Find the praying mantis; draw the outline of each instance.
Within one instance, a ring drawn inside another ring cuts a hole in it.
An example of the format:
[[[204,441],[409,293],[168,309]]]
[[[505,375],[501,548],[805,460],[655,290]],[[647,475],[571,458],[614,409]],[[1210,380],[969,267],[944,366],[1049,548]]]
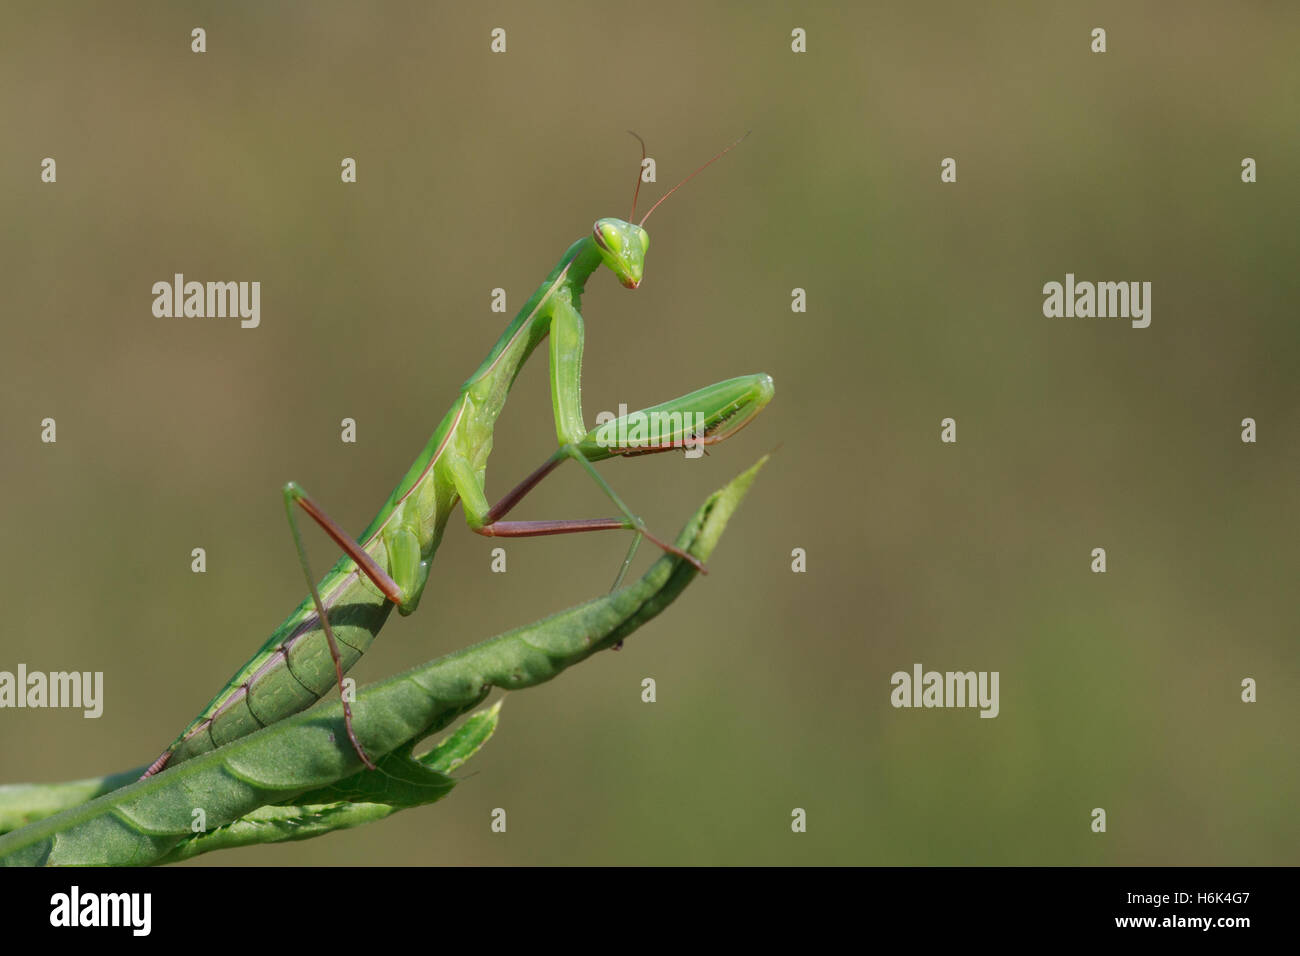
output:
[[[235,740],[308,707],[337,685],[342,696],[345,725],[353,749],[369,769],[376,769],[355,733],[344,676],[370,645],[394,608],[404,616],[416,611],[453,506],[461,502],[469,528],[480,535],[506,538],[616,530],[633,530],[633,540],[613,587],[618,589],[642,536],[704,570],[698,559],[655,537],[592,466],[597,461],[718,443],[745,427],[770,401],[775,390],[771,377],[763,373],[734,377],[588,431],[579,399],[585,324],[580,309],[586,282],[603,264],[629,290],[641,284],[649,239],[643,224],[668,197],[742,141],[743,135],[671,188],[634,224],[642,170],[639,166],[630,219],[604,218],[569,248],[500,337],[477,371],[467,380],[419,456],[359,539],[352,538],[295,482],[281,489],[294,542],[310,593],[144,773],[144,777]],[[553,454],[494,505],[485,494],[486,463],[493,446],[493,429],[517,375],[533,352],[548,335],[551,395],[558,446]],[[594,479],[621,515],[610,519],[504,520],[520,501],[559,465],[572,458]],[[296,518],[300,508],[343,550],[343,556],[317,584],[310,569]],[[625,436],[643,434],[646,419],[669,423],[651,447]]]

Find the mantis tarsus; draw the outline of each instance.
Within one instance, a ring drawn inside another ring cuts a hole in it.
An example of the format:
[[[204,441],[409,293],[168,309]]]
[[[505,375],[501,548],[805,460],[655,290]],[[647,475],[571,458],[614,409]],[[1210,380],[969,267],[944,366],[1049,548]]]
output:
[[[405,616],[417,608],[433,557],[456,501],[462,502],[469,527],[483,536],[518,537],[609,530],[634,530],[632,545],[615,582],[617,588],[642,536],[699,566],[698,560],[655,538],[592,467],[592,462],[722,441],[747,424],[772,399],[773,382],[765,373],[734,378],[616,420],[613,425],[587,431],[581,407],[580,385],[584,330],[579,301],[588,279],[603,264],[630,290],[641,284],[649,238],[643,224],[666,198],[741,141],[737,140],[675,185],[634,225],[640,174],[629,220],[601,218],[587,235],[573,244],[503,333],[477,371],[469,378],[422,452],[359,539],[350,538],[296,483],[283,488],[287,514],[310,593],[146,772],[145,776],[241,737],[310,706],[336,685],[343,689],[343,675],[367,649],[394,607]],[[551,392],[558,446],[554,454],[494,505],[488,503],[483,482],[495,424],[515,378],[533,351],[548,335]],[[502,519],[543,479],[567,458],[579,462],[612,501],[622,517],[572,520],[508,521]],[[307,513],[345,553],[317,586],[309,567],[295,516],[297,506]],[[624,419],[642,422],[654,415],[675,425],[652,447],[608,439],[629,434]],[[375,768],[353,731],[347,695],[343,694],[345,725],[354,749],[368,767]]]

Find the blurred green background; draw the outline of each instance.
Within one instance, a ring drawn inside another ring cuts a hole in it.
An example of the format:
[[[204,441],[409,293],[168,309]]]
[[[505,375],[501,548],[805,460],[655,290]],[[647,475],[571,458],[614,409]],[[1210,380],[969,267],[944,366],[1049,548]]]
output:
[[[647,405],[739,373],[772,373],[777,397],[752,427],[699,462],[668,455],[608,463],[603,473],[660,533],[672,535],[708,492],[780,444],[700,581],[625,647],[506,701],[500,730],[446,802],[322,840],[205,857],[217,864],[534,864],[553,863],[1280,864],[1300,861],[1296,612],[1300,454],[1296,244],[1300,7],[1276,4],[995,4],[601,4],[6,4],[0,19],[2,255],[0,669],[104,671],[106,713],[0,710],[0,780],[45,782],[117,770],[152,760],[303,595],[278,488],[297,479],[354,533],[369,521],[508,320],[488,307],[498,285],[516,309],[596,217],[627,214],[642,133],[659,168],[643,205],[747,128],[751,138],[656,212],[644,285],[630,294],[602,271],[586,294],[585,412]],[[619,535],[509,543],[509,573],[489,573],[491,545],[453,516],[419,614],[392,622],[355,672],[362,684],[603,592],[626,546]],[[489,464],[489,495],[500,495],[554,448],[544,351],[518,379]],[[1000,671],[1001,714],[891,708],[889,675],[919,662],[928,669]],[[1041,286],[1070,272],[1082,279],[1152,281],[1153,324],[1043,317]],[[152,284],[172,277],[262,282],[261,325],[152,316]],[[608,506],[577,470],[564,470],[518,516],[603,516]],[[336,556],[322,534],[310,533],[317,568]],[[359,183],[340,184],[342,157],[357,158]],[[190,573],[191,548],[207,548],[209,573]],[[939,442],[940,419],[957,419],[958,444]],[[489,53],[491,28],[507,29],[508,53]],[[1239,702],[1243,677],[1259,681],[1259,703]],[[1107,548],[1109,573],[1089,572],[1093,547]],[[339,442],[341,418],[358,420],[357,444]],[[57,159],[57,185],[38,181],[43,157]],[[38,441],[44,417],[57,418],[58,444]],[[1244,156],[1258,160],[1259,183],[1240,183]],[[1088,51],[1095,26],[1108,29],[1108,53]],[[939,182],[942,158],[957,159],[958,183]],[[1238,438],[1245,416],[1260,423],[1257,445]],[[206,28],[208,53],[190,53],[192,27]],[[1091,808],[1107,809],[1108,833],[1090,832]],[[808,810],[808,833],[790,833],[793,807]],[[508,833],[489,832],[494,807],[508,810]],[[790,52],[792,28],[807,29],[808,53]],[[808,312],[791,313],[791,288],[807,289]],[[793,547],[807,549],[808,573],[790,572]],[[658,703],[640,702],[642,678],[658,681]]]

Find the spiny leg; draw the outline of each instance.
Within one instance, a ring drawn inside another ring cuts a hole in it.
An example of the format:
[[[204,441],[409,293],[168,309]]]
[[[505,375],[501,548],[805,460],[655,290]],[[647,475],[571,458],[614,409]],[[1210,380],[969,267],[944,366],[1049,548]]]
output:
[[[377,769],[359,741],[353,729],[351,707],[343,688],[343,671],[341,657],[333,631],[318,590],[315,577],[311,570],[294,511],[295,504],[301,507],[359,567],[387,598],[400,606],[405,603],[405,595],[393,579],[335,522],[295,483],[290,482],[283,489],[286,511],[300,563],[306,579],[312,600],[326,638],[335,669],[343,707],[346,731],[354,749],[364,764],[371,770]]]

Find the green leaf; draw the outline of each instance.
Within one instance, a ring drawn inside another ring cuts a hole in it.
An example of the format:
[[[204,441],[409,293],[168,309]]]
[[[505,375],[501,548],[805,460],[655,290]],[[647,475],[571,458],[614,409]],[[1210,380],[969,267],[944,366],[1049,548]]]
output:
[[[424,756],[412,759],[409,744],[379,760],[376,772],[367,770],[300,797],[295,805],[262,807],[226,826],[185,839],[158,863],[173,863],[215,850],[264,843],[300,840],[382,819],[401,809],[435,802],[448,794],[457,781],[446,775],[474,755],[496,730],[501,704],[500,700],[493,706],[472,714],[464,724]]]
[[[119,789],[139,779],[148,765],[142,765],[135,769],[94,778],[53,784],[14,784],[0,786],[0,834],[6,833]]]

